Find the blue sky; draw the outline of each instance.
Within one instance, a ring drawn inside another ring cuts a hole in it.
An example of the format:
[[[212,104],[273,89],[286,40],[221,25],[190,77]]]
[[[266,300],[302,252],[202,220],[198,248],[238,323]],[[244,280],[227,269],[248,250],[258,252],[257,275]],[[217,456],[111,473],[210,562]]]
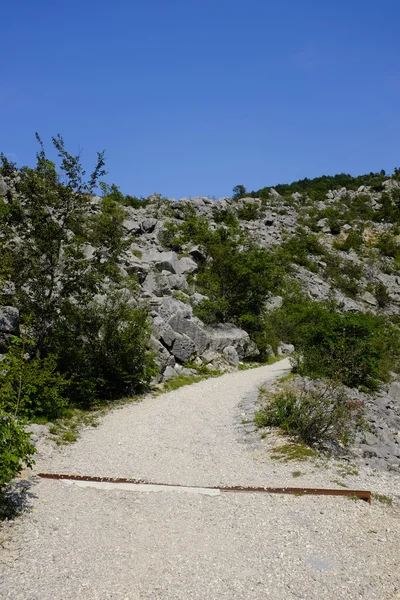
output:
[[[35,131],[47,142],[60,131],[72,153],[82,150],[83,162],[90,168],[97,150],[106,149],[109,184],[115,182],[126,193],[146,196],[156,191],[170,197],[230,194],[233,186],[240,183],[251,189],[340,171],[355,174],[400,167],[400,38],[398,31],[400,8],[399,0],[312,0],[149,0],[79,1],[19,0],[2,5],[2,54],[0,74],[0,150],[21,164],[33,164],[36,150]]]

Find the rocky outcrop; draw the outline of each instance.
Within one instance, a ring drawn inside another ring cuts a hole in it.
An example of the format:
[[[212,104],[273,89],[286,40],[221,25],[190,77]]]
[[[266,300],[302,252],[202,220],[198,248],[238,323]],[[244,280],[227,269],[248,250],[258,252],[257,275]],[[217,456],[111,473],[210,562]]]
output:
[[[166,370],[167,366],[173,366],[172,361],[168,361],[166,353],[179,363],[183,363],[197,359],[199,365],[212,363],[215,368],[227,368],[232,365],[237,366],[243,358],[258,355],[258,350],[245,331],[232,324],[226,324],[208,327],[199,319],[193,316],[192,306],[172,296],[164,296],[150,301],[153,319],[153,338],[157,343],[153,342],[153,346],[159,354],[158,361],[162,376]],[[167,371],[167,377],[172,378],[172,371]]]
[[[169,378],[177,374],[185,361],[196,361],[200,364],[230,368],[245,358],[257,355],[258,351],[246,332],[231,324],[209,327],[193,315],[193,309],[208,298],[196,290],[193,283],[199,268],[208,259],[204,248],[189,242],[180,255],[163,247],[161,234],[167,221],[178,225],[191,214],[206,218],[212,230],[221,225],[220,212],[231,213],[238,217],[240,226],[259,247],[269,248],[281,243],[296,231],[307,198],[296,191],[289,202],[271,188],[269,199],[247,198],[236,199],[184,198],[178,201],[164,199],[154,194],[142,208],[126,208],[125,232],[132,245],[125,255],[123,266],[124,272],[136,275],[140,288],[140,302],[149,306],[153,322],[153,345],[156,349],[162,376]],[[358,282],[359,293],[347,294],[346,289],[346,273],[342,277],[342,287],[338,286],[322,257],[311,256],[312,268],[293,264],[293,277],[314,301],[327,302],[334,299],[342,310],[378,312],[383,310],[388,314],[394,314],[400,301],[400,276],[389,269],[385,270],[353,251],[339,251],[334,248],[335,236],[331,230],[331,222],[326,216],[315,219],[313,231],[318,235],[322,245],[346,266],[358,268],[364,273]],[[312,204],[319,211],[335,208],[344,202],[355,201],[361,193],[367,199],[372,209],[377,210],[380,206],[381,194],[362,185],[358,190],[339,189],[328,192],[325,198]],[[351,231],[357,231],[358,223],[341,221],[339,238],[345,240]],[[374,290],[379,283],[384,285],[389,299],[383,309]],[[281,307],[283,300],[281,295],[266,299],[266,310],[271,311]],[[368,235],[373,237],[387,230],[387,225],[375,222]],[[280,345],[280,352],[290,354],[294,349],[290,346]],[[386,189],[396,188],[398,184],[389,180],[385,184]],[[312,231],[305,225],[305,231]]]

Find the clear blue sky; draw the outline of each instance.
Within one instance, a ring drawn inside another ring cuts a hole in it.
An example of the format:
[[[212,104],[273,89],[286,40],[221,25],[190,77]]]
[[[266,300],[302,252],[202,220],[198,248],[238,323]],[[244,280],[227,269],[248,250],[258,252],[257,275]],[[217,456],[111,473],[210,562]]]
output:
[[[71,153],[82,149],[85,165],[90,165],[97,149],[107,150],[108,183],[115,182],[126,194],[147,195],[155,191],[170,197],[205,195],[230,195],[233,186],[240,183],[251,189],[302,178],[341,172],[357,174],[400,166],[400,0],[185,0],[68,0],[19,0],[1,3],[0,150],[21,164],[33,164],[36,150],[35,131],[48,143],[52,135],[61,132]]]

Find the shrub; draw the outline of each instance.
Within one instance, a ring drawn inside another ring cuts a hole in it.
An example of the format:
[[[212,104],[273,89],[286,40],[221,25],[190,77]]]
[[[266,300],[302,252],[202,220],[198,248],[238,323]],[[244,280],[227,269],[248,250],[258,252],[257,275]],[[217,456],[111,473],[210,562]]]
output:
[[[57,370],[57,358],[51,355],[44,359],[33,358],[29,357],[29,343],[26,338],[22,340],[14,336],[11,345],[1,364],[0,381],[0,407],[8,413],[30,417],[44,416],[51,418],[58,416],[66,405],[66,400],[64,393],[67,381]]]
[[[229,210],[214,210],[213,215],[215,222],[219,224],[222,223],[232,228],[237,229],[239,225],[238,220],[236,216],[233,211]]]
[[[284,254],[289,263],[295,263],[307,268],[311,268],[315,267],[310,259],[310,255],[315,256],[325,256],[326,251],[325,250],[319,241],[317,236],[309,233],[304,230],[299,228],[294,236],[292,237],[281,246],[280,252]]]
[[[0,409],[0,490],[14,477],[22,470],[24,463],[28,468],[34,464],[33,456],[35,449],[30,442],[30,436],[24,429],[24,424],[13,415],[7,413]]]
[[[239,220],[249,221],[258,219],[260,214],[260,209],[255,203],[251,202],[245,202],[242,207],[237,210],[237,216]]]
[[[318,303],[299,297],[292,299],[288,298],[282,307],[270,315],[278,336],[284,341],[293,343],[298,351],[295,361],[295,368],[300,374],[312,377],[324,377],[333,379],[351,387],[363,386],[372,390],[379,388],[380,382],[390,380],[390,371],[399,369],[400,343],[399,331],[385,317],[369,314],[344,312],[340,313],[334,305]]]
[[[352,249],[357,250],[361,248],[363,244],[363,238],[362,234],[358,231],[351,231],[345,239],[340,241],[339,240],[334,243],[335,248],[346,252]]]
[[[73,402],[85,407],[95,404],[99,399],[111,400],[126,395],[143,392],[156,370],[152,355],[148,350],[150,328],[147,310],[130,308],[122,294],[110,292],[102,306],[93,301],[85,307],[76,307],[67,320],[61,321],[52,343],[59,356],[58,362],[60,370],[69,378],[67,392],[69,397]]]
[[[375,286],[374,290],[374,294],[380,308],[384,308],[387,304],[391,302],[391,297],[386,287],[383,283],[384,282],[379,281]]]
[[[260,427],[269,426],[278,427],[287,433],[295,436],[307,444],[312,445],[316,444],[323,445],[330,442],[339,443],[345,446],[353,442],[355,432],[363,426],[363,406],[358,403],[349,402],[343,388],[328,382],[321,383],[313,389],[300,389],[292,385],[286,385],[284,389],[268,398],[267,404],[256,415],[256,424]]]
[[[383,255],[393,258],[397,258],[400,254],[400,246],[397,242],[394,236],[387,233],[380,236],[376,244],[376,246],[380,251]]]

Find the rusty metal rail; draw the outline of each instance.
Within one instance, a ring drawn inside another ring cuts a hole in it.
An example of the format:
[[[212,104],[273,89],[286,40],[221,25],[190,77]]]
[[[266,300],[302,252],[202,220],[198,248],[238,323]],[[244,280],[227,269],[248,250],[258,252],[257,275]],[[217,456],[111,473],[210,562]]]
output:
[[[146,485],[156,485],[167,487],[184,487],[208,489],[213,490],[217,489],[223,493],[236,492],[281,494],[304,495],[339,496],[356,497],[365,501],[371,504],[371,492],[363,490],[337,489],[312,488],[298,487],[261,487],[239,486],[198,486],[178,484],[155,483],[139,479],[117,478],[75,475],[48,473],[39,473],[38,477],[46,479],[65,480],[95,482],[116,483],[114,484],[122,483]]]

